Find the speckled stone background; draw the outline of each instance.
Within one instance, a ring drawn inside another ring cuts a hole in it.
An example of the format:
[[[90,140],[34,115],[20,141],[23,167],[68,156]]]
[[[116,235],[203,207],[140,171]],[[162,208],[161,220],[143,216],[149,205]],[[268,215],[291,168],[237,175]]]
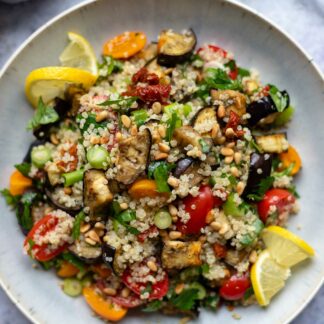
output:
[[[282,1],[266,0],[240,0],[240,2],[253,8],[274,22],[291,35],[298,43],[304,47],[313,58],[322,71],[324,70],[324,0],[286,0]],[[18,4],[9,5],[0,1],[0,67],[2,66],[18,46],[32,33],[39,27],[53,17],[64,10],[82,1],[79,0],[32,0]],[[324,287],[323,287],[308,306],[298,317],[293,324],[317,324],[324,323]],[[0,287],[0,324],[25,324],[30,323],[11,302]],[[3,2],[9,2],[14,0],[7,0]]]

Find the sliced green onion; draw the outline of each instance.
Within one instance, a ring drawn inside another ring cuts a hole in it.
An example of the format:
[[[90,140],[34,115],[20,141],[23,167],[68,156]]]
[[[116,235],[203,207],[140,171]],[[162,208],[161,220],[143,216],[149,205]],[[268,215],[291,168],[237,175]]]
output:
[[[227,216],[230,215],[236,217],[243,217],[244,215],[244,211],[241,209],[239,207],[235,201],[234,199],[234,195],[232,192],[228,197],[226,201],[223,206],[223,209],[225,213]]]
[[[172,219],[170,213],[164,210],[160,210],[162,211],[157,212],[154,217],[154,224],[160,229],[165,229],[169,227],[172,223]]]
[[[144,124],[148,118],[148,114],[146,110],[145,109],[141,109],[132,112],[132,116],[134,117],[134,120],[136,124],[138,127]]]
[[[122,221],[128,223],[136,218],[136,216],[135,211],[134,211],[130,209],[124,211],[118,216],[121,217]]]
[[[73,278],[68,278],[64,280],[63,285],[63,292],[69,296],[74,297],[81,295],[82,291],[82,286],[81,282],[77,279]]]
[[[194,282],[190,284],[188,288],[191,289],[196,289],[198,292],[197,298],[200,300],[203,300],[206,296],[206,290],[204,286],[197,282]]]
[[[67,187],[72,185],[77,182],[81,181],[83,179],[84,171],[83,169],[78,169],[80,170],[72,171],[74,172],[65,173],[62,175],[64,179],[64,186]]]
[[[51,160],[52,156],[51,155],[51,150],[45,146],[44,145],[40,145],[40,146],[35,147],[32,149],[31,156],[32,163],[37,167],[40,168],[44,167],[44,166],[47,162]]]
[[[109,161],[109,154],[107,150],[105,148],[101,147],[93,147],[87,151],[87,159],[90,164],[93,168],[100,169],[107,169]]]

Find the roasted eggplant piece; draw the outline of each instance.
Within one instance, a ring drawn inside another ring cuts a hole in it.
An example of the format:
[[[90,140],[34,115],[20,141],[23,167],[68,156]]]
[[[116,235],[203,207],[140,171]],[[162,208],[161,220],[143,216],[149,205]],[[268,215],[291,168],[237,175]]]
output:
[[[213,100],[214,100],[216,105],[224,105],[227,118],[230,114],[230,110],[236,113],[239,117],[242,117],[246,112],[246,96],[238,91],[230,90],[217,90],[213,89],[212,91],[211,89],[211,96]]]
[[[197,41],[195,34],[192,29],[190,29],[180,34],[170,30],[164,30],[160,33],[158,43],[158,64],[169,67],[174,67],[175,65],[183,63],[188,60],[191,56],[193,52],[196,45]]]
[[[252,153],[250,157],[250,164],[248,178],[247,182],[243,195],[244,197],[252,191],[258,188],[258,186],[261,180],[270,176],[271,172],[272,162],[272,154],[265,153],[265,154],[256,153]]]
[[[58,201],[58,200],[55,196],[54,192],[58,189],[63,189],[63,187],[53,187],[49,185],[51,184],[47,184],[46,186],[45,184],[45,193],[48,198],[54,206],[74,216],[81,210],[82,206],[82,204],[72,207],[68,207],[62,203]]]
[[[184,158],[183,158],[178,161],[177,162],[176,167],[173,173],[174,176],[178,178],[182,175],[185,174],[190,175],[188,174],[193,174],[194,177],[189,180],[189,186],[192,187],[198,184],[203,178],[203,176],[198,173],[198,169],[200,168],[199,164],[195,159],[188,157]]]
[[[91,246],[88,244],[81,238],[81,239],[74,242],[74,244],[69,247],[69,251],[82,261],[88,264],[90,264],[97,263],[102,261],[102,250],[101,246]]]
[[[200,241],[185,242],[181,241],[172,241],[166,240],[162,250],[162,255],[161,255],[163,267],[170,269],[182,269],[191,266],[197,266],[201,265],[200,253],[201,251],[202,245]]]
[[[112,246],[105,243],[102,247],[102,258],[103,262],[111,268],[116,275],[121,276],[122,272],[123,274],[123,269],[120,268],[117,263],[117,258],[120,253],[120,249],[117,249]]]
[[[116,180],[126,185],[128,185],[135,181],[138,176],[145,171],[149,162],[149,157],[152,141],[150,130],[146,128],[135,136],[130,137],[123,140],[119,143],[119,153],[117,157],[117,163],[116,161],[117,171]]]
[[[83,182],[84,194],[83,198],[85,207],[89,208],[89,216],[91,220],[99,220],[105,218],[108,206],[113,199],[113,195],[110,191],[107,179],[103,170],[90,169],[85,172]]]
[[[174,129],[173,138],[177,141],[177,145],[183,148],[187,147],[189,145],[193,145],[191,146],[196,147],[200,150],[202,149],[201,144],[202,136],[190,126],[184,126]]]
[[[267,117],[273,114],[277,114],[279,112],[278,111],[275,104],[270,95],[263,97],[256,101],[251,102],[247,107],[247,113],[251,116],[248,120],[248,123],[250,127],[251,127],[255,126],[258,122]],[[288,97],[287,98],[287,103],[285,108],[284,109],[288,108],[290,101],[288,93],[284,90],[285,91],[281,91],[282,96]]]
[[[288,150],[289,144],[287,140],[287,137],[285,133],[276,133],[278,134],[274,134],[259,136],[255,136],[255,140],[257,144],[263,152],[268,153],[278,153],[278,154]]]
[[[46,141],[45,139],[37,139],[35,140],[31,143],[27,152],[24,158],[23,157],[23,162],[26,163],[31,163],[31,152],[33,148],[38,146],[43,145],[47,142]]]
[[[216,111],[215,107],[206,107],[201,109],[200,109],[193,118],[191,122],[192,127],[193,126],[194,130],[201,134],[207,134],[211,131],[214,126],[218,124],[217,118]]]
[[[157,43],[150,42],[142,51],[140,51],[137,55],[138,59],[142,59],[148,64],[154,59],[157,57],[158,50],[157,49]]]

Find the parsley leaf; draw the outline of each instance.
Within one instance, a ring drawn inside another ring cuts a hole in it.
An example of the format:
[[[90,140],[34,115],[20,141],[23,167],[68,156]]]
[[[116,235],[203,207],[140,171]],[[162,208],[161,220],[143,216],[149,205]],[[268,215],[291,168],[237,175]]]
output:
[[[154,178],[156,182],[158,192],[170,192],[170,190],[169,186],[167,182],[169,176],[169,172],[175,167],[175,164],[168,163],[164,161],[158,161],[150,164],[148,170],[148,176],[150,179]]]
[[[203,274],[204,274],[208,273],[210,268],[209,264],[205,263],[206,264],[201,265],[201,269]]]
[[[148,114],[146,110],[145,109],[141,109],[132,112],[132,116],[134,117],[134,120],[136,124],[138,127],[144,124],[148,118]]]
[[[112,100],[109,100],[109,99],[97,105],[102,106],[111,106],[112,109],[118,109],[116,110],[125,109],[123,110],[130,108],[134,102],[139,98],[135,96],[131,97],[124,97]],[[115,106],[116,104],[116,108]]]
[[[82,271],[86,268],[85,267],[82,261],[71,253],[69,252],[63,252],[61,255],[62,259],[69,262],[79,269],[81,271]]]
[[[18,208],[17,211],[17,216],[19,223],[24,229],[29,230],[33,227],[33,221],[31,212],[31,208],[32,204],[36,198],[37,197],[37,193],[33,192],[28,192],[24,194],[23,194],[20,201],[21,201],[23,207],[22,214]]]
[[[183,291],[178,295],[174,296],[171,297],[170,302],[177,308],[181,310],[188,310],[192,309],[195,304],[195,303],[198,298],[198,289],[187,289]]]
[[[46,106],[43,101],[41,96],[39,99],[37,108],[33,117],[28,123],[27,128],[28,130],[32,130],[40,126],[40,125],[44,125],[53,123],[59,120],[59,116],[58,114],[53,107],[47,106]]]
[[[82,135],[87,131],[91,124],[92,126],[93,124],[93,129],[104,128],[105,128],[108,122],[107,121],[97,122],[96,119],[96,115],[93,113],[91,113],[85,118],[80,114],[77,115],[76,120],[78,122],[80,130]],[[85,119],[85,121],[82,125],[82,128],[80,123],[82,119]]]
[[[289,96],[287,92],[285,91],[281,91],[275,86],[271,84],[269,84],[270,90],[269,89],[269,94],[273,101],[278,111],[279,112],[283,112],[289,105]]]
[[[254,201],[258,201],[262,200],[264,195],[269,188],[271,188],[275,179],[273,176],[269,176],[269,177],[262,179],[259,184],[257,188],[253,190],[250,194],[247,195],[247,198]]]
[[[246,300],[254,294],[254,291],[252,287],[249,287],[245,292],[243,297],[244,299],[245,300]]]
[[[22,196],[16,196],[12,195],[8,189],[4,189],[0,191],[1,195],[3,196],[6,201],[7,205],[11,206],[15,208],[17,205],[21,197]]]
[[[147,306],[143,309],[142,310],[142,311],[147,312],[153,312],[159,310],[162,306],[162,301],[160,300],[155,300],[147,304]]]
[[[31,164],[29,163],[22,162],[24,163],[14,165],[17,170],[25,176],[28,177],[31,167]]]
[[[102,79],[106,78],[113,73],[116,72],[122,71],[123,67],[123,62],[119,60],[115,60],[113,57],[109,56],[102,56],[102,63],[98,63],[99,77],[98,81],[102,80]]]
[[[85,217],[85,213],[82,211],[75,216],[75,219],[72,230],[72,237],[75,241],[76,240],[79,238],[80,234],[80,227],[82,222],[84,221]]]
[[[136,218],[135,212],[133,211],[127,215],[127,218],[125,212],[123,212],[114,216],[114,219],[119,223],[126,228],[126,230],[132,234],[136,235],[140,234],[140,231],[133,227],[128,224],[130,221]],[[128,217],[129,216],[131,217]]]
[[[173,134],[174,131],[177,126],[177,122],[179,121],[181,122],[181,120],[175,112],[173,112],[171,116],[167,121],[166,140],[170,142],[172,138]],[[181,125],[183,123],[179,124]]]
[[[208,296],[204,298],[203,303],[202,303],[204,307],[209,308],[214,310],[216,309],[218,305],[220,300],[219,295],[215,293],[216,294],[211,294]]]

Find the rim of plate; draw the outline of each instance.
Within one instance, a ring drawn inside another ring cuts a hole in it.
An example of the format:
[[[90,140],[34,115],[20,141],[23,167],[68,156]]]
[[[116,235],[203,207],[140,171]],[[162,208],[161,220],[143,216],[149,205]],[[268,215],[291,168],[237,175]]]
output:
[[[274,30],[278,32],[298,50],[305,56],[310,64],[314,69],[324,83],[324,75],[317,64],[304,48],[295,41],[292,36],[291,36],[278,25],[271,20],[267,18],[261,13],[254,9],[246,5],[233,0],[218,0],[221,2],[227,3],[251,14],[256,18],[271,26]],[[20,54],[29,43],[54,23],[73,12],[78,10],[83,7],[102,1],[103,0],[85,0],[65,10],[51,19],[40,27],[34,32],[16,49],[3,66],[0,71],[0,79],[2,78],[6,71],[19,54]],[[21,312],[33,323],[40,324],[40,322],[24,305],[20,303],[15,295],[6,285],[3,279],[0,276],[0,285],[10,299]],[[292,313],[285,318],[283,323],[289,323],[306,307],[324,283],[324,275],[315,287],[309,294],[295,309]]]

